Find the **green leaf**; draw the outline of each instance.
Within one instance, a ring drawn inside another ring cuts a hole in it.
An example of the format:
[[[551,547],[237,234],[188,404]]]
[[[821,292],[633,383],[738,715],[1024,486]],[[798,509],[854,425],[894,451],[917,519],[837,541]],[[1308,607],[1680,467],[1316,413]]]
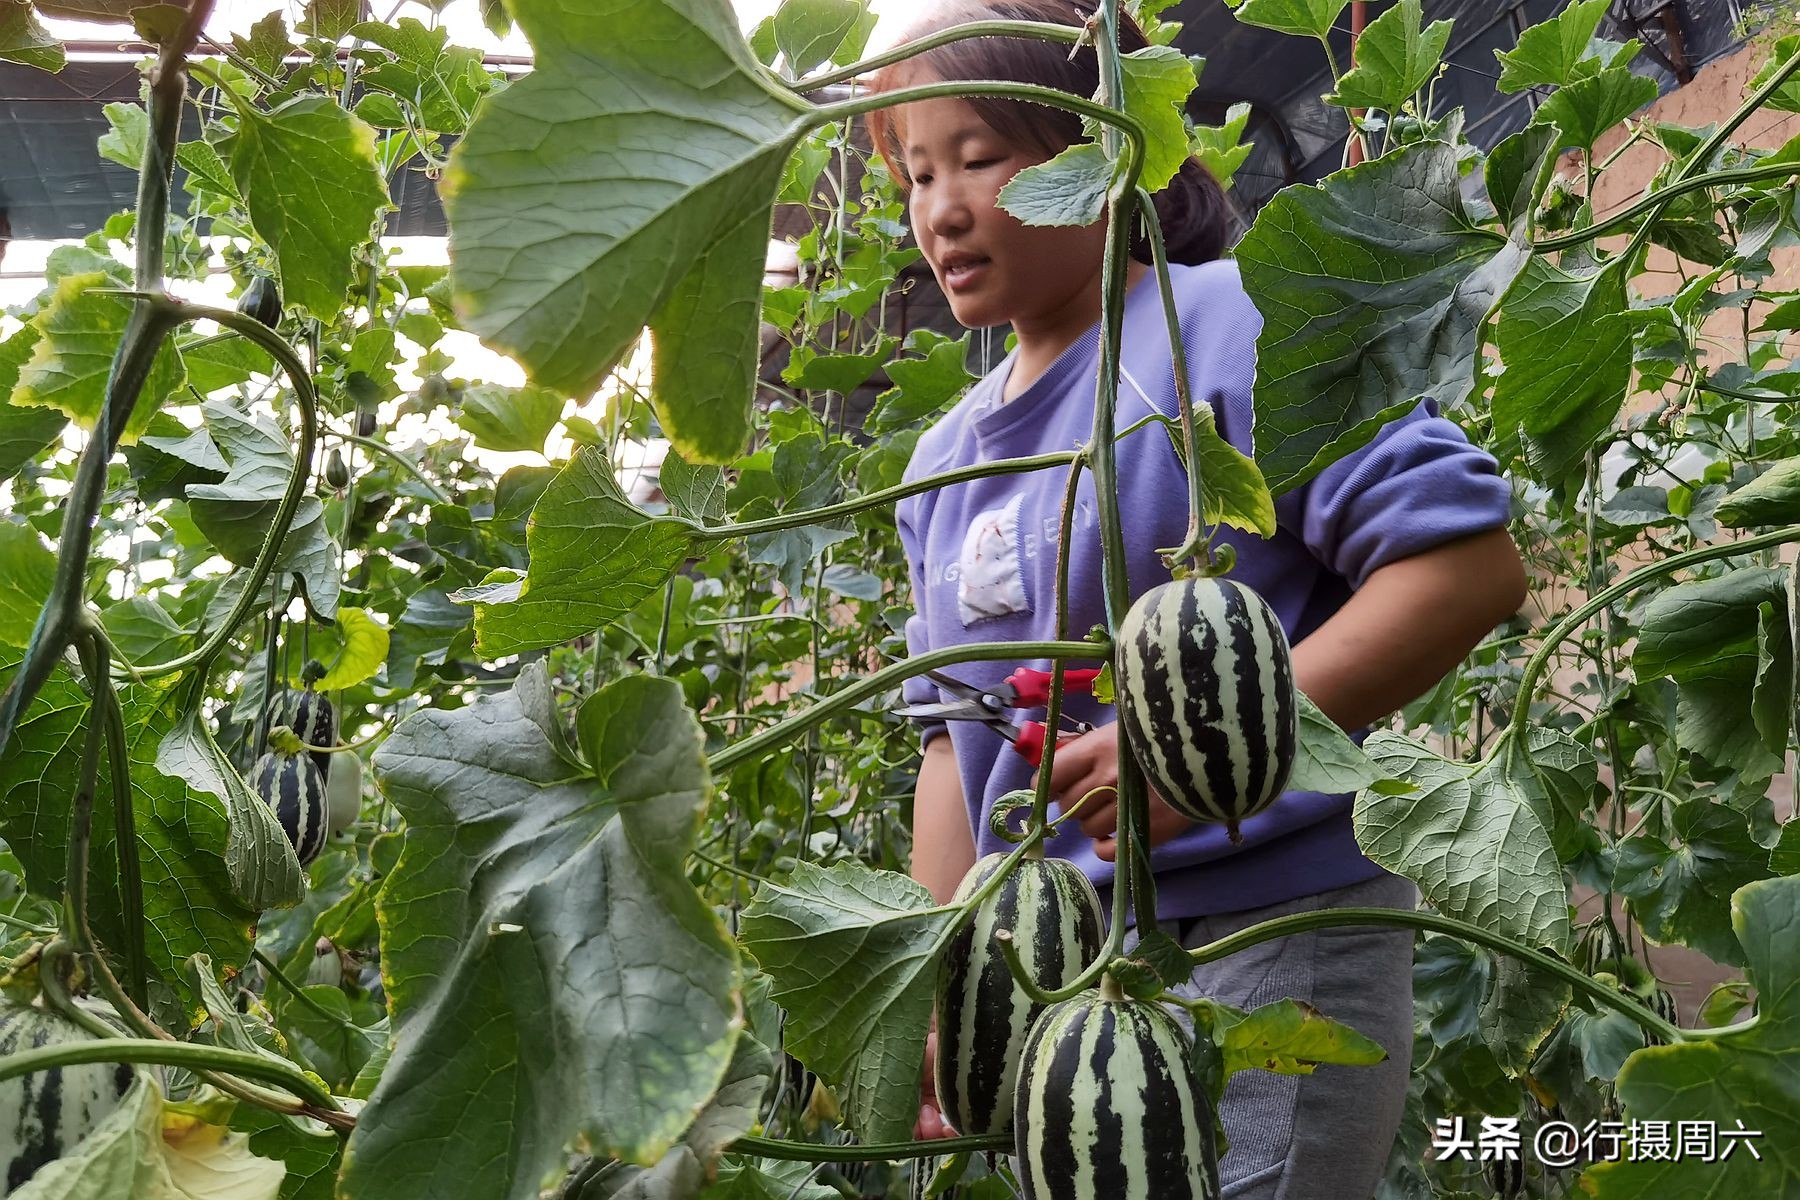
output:
[[[1598,783],[1598,763],[1590,749],[1559,730],[1531,726],[1522,737],[1507,736],[1498,741],[1490,758],[1491,769],[1504,779],[1514,795],[1527,801],[1542,827],[1550,830],[1560,858],[1569,858],[1577,851],[1584,817],[1591,808]]]
[[[1230,190],[1235,175],[1252,152],[1255,144],[1242,141],[1253,108],[1249,102],[1239,102],[1231,105],[1222,124],[1217,126],[1196,125],[1192,131],[1189,150],[1202,164],[1223,189]]]
[[[384,976],[398,1028],[393,1053],[368,1104],[384,1119],[360,1124],[350,1140],[340,1190],[344,1200],[397,1193],[532,1200],[573,1136],[630,1161],[655,1162],[680,1138],[724,1077],[737,1035],[738,959],[719,920],[686,879],[685,862],[711,793],[702,733],[675,681],[644,675],[624,676],[586,700],[577,719],[586,764],[571,761],[543,663],[526,666],[512,690],[453,711],[425,710],[402,722],[374,756],[377,779],[408,825],[406,847],[380,891]]]
[[[710,465],[693,466],[672,450],[663,460],[659,474],[660,487],[673,512],[698,524],[710,524],[722,521],[726,514],[726,498],[728,487],[723,471],[719,467]]]
[[[1510,366],[1498,376],[1493,403],[1493,428],[1503,447],[1521,443],[1538,471],[1548,479],[1561,480],[1583,463],[1590,447],[1616,420],[1630,382],[1633,337],[1623,273],[1612,269],[1571,273],[1542,257],[1533,257],[1507,294],[1494,329],[1501,360]]]
[[[1396,112],[1429,82],[1438,70],[1454,24],[1449,20],[1437,20],[1428,28],[1423,27],[1420,0],[1402,0],[1369,23],[1356,43],[1355,66],[1340,77],[1336,93],[1329,102],[1343,107],[1379,109],[1389,113]]]
[[[206,191],[242,203],[237,186],[219,153],[209,142],[183,142],[176,147],[176,162],[188,175],[186,185],[190,191]]]
[[[1680,844],[1672,845],[1660,838],[1637,836],[1618,844],[1613,884],[1648,937],[1657,943],[1687,945],[1722,963],[1741,966],[1744,961],[1732,932],[1726,898],[1741,886],[1768,876],[1767,854],[1753,839],[1745,816],[1729,806],[1698,798],[1676,806],[1673,829]]]
[[[1570,937],[1566,891],[1547,823],[1494,758],[1478,764],[1453,762],[1404,737],[1379,730],[1368,737],[1363,749],[1386,776],[1414,783],[1415,791],[1394,797],[1373,789],[1358,794],[1354,811],[1355,834],[1365,854],[1385,868],[1412,879],[1437,911],[1528,944],[1566,953]]]
[[[264,349],[244,338],[233,337],[198,345],[191,349],[183,348],[182,358],[188,372],[188,382],[203,396],[250,381],[259,376],[272,376],[275,371],[273,359]]]
[[[1349,793],[1376,786],[1386,781],[1383,773],[1354,741],[1303,693],[1296,692],[1298,703],[1298,739],[1296,756],[1287,785],[1290,790],[1329,793]]]
[[[283,73],[284,59],[294,49],[287,30],[284,13],[278,11],[269,13],[251,25],[249,36],[234,34],[231,39],[239,54],[269,75],[278,77]]]
[[[774,16],[773,35],[793,77],[799,78],[831,59],[839,47],[856,27],[867,7],[865,0],[784,0]]]
[[[233,1113],[232,1128],[250,1135],[249,1149],[258,1154],[282,1162],[287,1172],[280,1191],[280,1200],[335,1200],[335,1185],[341,1144],[335,1133],[322,1137],[308,1136],[297,1130],[292,1122],[279,1115],[249,1104],[240,1104]]]
[[[1720,524],[1732,528],[1786,525],[1800,520],[1800,457],[1780,460],[1747,484],[1726,496],[1718,505],[1714,515]]]
[[[1215,412],[1210,404],[1202,402],[1194,406],[1195,439],[1201,474],[1202,519],[1211,525],[1223,524],[1270,539],[1276,534],[1276,516],[1273,499],[1257,462],[1240,452],[1218,433]],[[1178,457],[1186,468],[1185,446],[1178,427],[1164,426]]]
[[[1746,87],[1746,92],[1758,92],[1800,49],[1800,35],[1789,35],[1777,39],[1769,51],[1769,56]],[[1764,108],[1777,111],[1800,112],[1800,79],[1791,76],[1765,101]]]
[[[339,106],[333,97],[312,95],[292,99],[267,112],[242,112],[237,131],[221,144],[233,178],[244,197],[257,234],[275,251],[284,303],[327,322],[341,310],[351,281],[354,251],[370,239],[375,214],[392,206],[376,159],[374,130]]]
[[[534,73],[489,96],[454,153],[445,183],[456,301],[474,333],[522,362],[535,382],[579,398],[592,392],[649,325],[653,334],[654,408],[669,438],[692,463],[735,459],[748,437],[758,347],[757,320],[772,204],[787,158],[809,127],[807,104],[767,83],[724,0],[608,0],[573,8],[535,0],[516,0],[512,11],[538,53]],[[596,159],[596,139],[614,149]]]
[[[1758,606],[1757,663],[1751,701],[1751,715],[1764,746],[1773,754],[1784,755],[1794,724],[1793,667],[1794,661],[1789,629],[1789,612],[1765,600]]]
[[[896,387],[881,394],[865,425],[871,432],[880,432],[908,427],[935,415],[962,393],[975,377],[967,368],[967,355],[970,345],[969,335],[954,340],[921,328],[908,338],[909,349],[925,351],[922,358],[894,358],[886,364],[886,373]]]
[[[132,596],[101,611],[100,620],[117,654],[132,664],[146,665],[174,658],[189,648],[191,633],[179,625],[166,609],[148,596]],[[0,642],[7,638],[0,633]]]
[[[795,348],[782,374],[783,380],[798,388],[847,394],[864,384],[892,352],[897,339],[883,337],[872,352],[864,354],[834,353],[819,354],[810,346],[802,345]]]
[[[455,415],[458,424],[471,434],[477,446],[496,451],[542,453],[546,440],[561,419],[566,400],[549,389],[528,385],[519,388],[483,384],[466,387]]]
[[[98,151],[101,156],[135,171],[142,165],[148,134],[148,113],[141,104],[109,103],[102,110],[109,124],[109,132],[98,139]]]
[[[58,440],[68,420],[60,410],[21,406],[10,402],[23,365],[30,360],[41,335],[34,326],[27,324],[0,343],[0,482],[12,478],[19,470]]]
[[[285,1006],[283,1013],[284,1028],[301,1060],[337,1090],[347,1089],[376,1051],[387,1044],[386,1019],[366,1027],[356,1022],[349,999],[340,987],[327,984],[305,985],[303,993],[313,1004],[293,1003]],[[317,1010],[322,1009],[336,1019],[329,1019]]]
[[[1225,1080],[1238,1071],[1256,1069],[1291,1075],[1311,1075],[1318,1064],[1371,1065],[1387,1058],[1384,1047],[1304,1002],[1284,998],[1246,1012],[1215,1001],[1205,1002],[1211,1011],[1210,1032],[1222,1055]]]
[[[340,40],[358,23],[361,4],[356,0],[308,0],[305,9],[306,16],[298,25],[299,31],[332,42]]]
[[[583,447],[544,492],[534,509],[527,536],[530,559],[528,574],[496,577],[483,587],[454,594],[452,599],[476,604],[477,645],[490,658],[548,646],[607,627],[634,608],[646,595],[659,588],[693,550],[695,528],[681,518],[650,516],[627,501],[603,453]]]
[[[1235,10],[1236,18],[1243,23],[1294,35],[1323,39],[1330,32],[1349,0],[1226,0],[1227,5]]]
[[[295,465],[287,437],[264,419],[251,417],[222,402],[210,401],[201,406],[210,435],[231,466],[222,482],[194,484],[187,487],[188,508],[196,526],[227,560],[237,566],[251,566],[259,554]],[[335,620],[341,586],[338,553],[327,528],[323,503],[311,495],[302,498],[271,577],[283,593],[289,578],[297,575],[304,588],[309,609],[327,623]]]
[[[1534,123],[1551,124],[1561,129],[1563,146],[1574,146],[1590,152],[1601,136],[1632,114],[1658,97],[1656,81],[1621,66],[1608,69],[1560,89],[1540,106],[1533,118]]]
[[[408,105],[426,131],[455,135],[463,132],[478,101],[494,85],[482,66],[481,52],[473,48],[448,45],[449,31],[441,27],[432,29],[414,17],[403,17],[393,24],[375,20],[358,24],[350,32],[351,36],[389,51],[392,57],[362,51],[360,55],[366,66],[357,78],[368,87],[383,89]]]
[[[258,914],[236,900],[224,854],[231,841],[227,810],[219,800],[157,770],[156,750],[178,723],[168,696],[133,684],[120,688],[142,873],[147,956],[153,974],[185,992],[189,989],[182,967],[189,955],[204,953],[223,966],[240,966],[248,958],[250,926]],[[73,679],[61,671],[53,674],[25,715],[0,760],[0,834],[23,864],[30,890],[45,897],[62,895],[71,804],[76,788],[89,696]],[[110,762],[102,755],[90,848],[90,916],[101,944],[117,947],[127,945],[121,919],[115,844]],[[0,648],[0,680],[20,656]]]
[[[1487,193],[1499,219],[1512,235],[1519,236],[1527,228],[1552,178],[1556,161],[1555,144],[1559,134],[1553,126],[1534,124],[1504,139],[1489,154],[1484,170]]]
[[[942,949],[959,923],[960,909],[935,907],[927,890],[907,877],[843,861],[826,870],[801,860],[786,885],[764,883],[741,918],[740,937],[774,982],[773,996],[787,1012],[787,1048],[838,1090],[850,1125],[865,1142],[907,1140],[916,1117],[926,1035]]]
[[[317,690],[327,692],[353,687],[374,677],[386,659],[390,648],[389,630],[372,613],[360,608],[341,607],[337,610],[334,646],[315,637],[310,648],[313,655],[328,666],[327,673],[314,685]]]
[[[1496,50],[1496,57],[1503,68],[1496,87],[1502,92],[1512,93],[1536,86],[1561,87],[1577,80],[1579,64],[1588,58],[1590,46],[1610,0],[1575,0],[1552,19],[1524,30],[1519,36],[1516,48],[1510,51]]]
[[[29,644],[45,603],[54,586],[56,557],[43,543],[36,531],[29,526],[8,521],[0,521],[0,646],[21,650]]]
[[[38,334],[30,360],[23,365],[11,401],[12,405],[54,408],[91,431],[104,405],[112,362],[120,346],[133,305],[130,300],[89,290],[116,286],[103,272],[66,276],[57,283],[51,301],[31,319]],[[122,438],[124,444],[134,443],[167,397],[183,384],[184,368],[172,342],[165,341],[157,351]]]
[[[1743,950],[1731,959],[1744,962],[1759,997],[1760,1013],[1753,1023],[1700,1040],[1645,1048],[1632,1055],[1619,1074],[1616,1086],[1627,1117],[1635,1121],[1661,1120],[1676,1128],[1689,1121],[1719,1129],[1719,1156],[1688,1155],[1666,1162],[1638,1156],[1591,1166],[1581,1181],[1597,1200],[1630,1200],[1683,1196],[1779,1196],[1791,1194],[1800,1170],[1800,1080],[1789,1066],[1800,1051],[1800,877],[1749,883],[1730,897],[1731,925]],[[1739,1145],[1728,1135],[1744,1127],[1761,1134]]]
[[[1264,207],[1236,251],[1248,292],[1265,320],[1258,340],[1254,442],[1259,463],[1275,495],[1305,482],[1331,462],[1369,442],[1382,426],[1430,395],[1445,410],[1463,401],[1472,386],[1477,331],[1493,304],[1530,257],[1524,247],[1470,223],[1460,192],[1456,149],[1447,143],[1424,141],[1329,177],[1319,185],[1284,188]]]
[[[38,22],[30,4],[24,0],[5,0],[0,5],[0,60],[10,61],[52,72],[59,72],[65,64],[65,55],[61,42]]]
[[[306,888],[300,863],[271,806],[256,795],[217,745],[201,711],[202,690],[193,692],[182,715],[155,748],[155,768],[164,775],[183,781],[195,792],[206,794],[223,806],[227,825],[224,860],[231,893],[244,907],[256,911],[292,906],[304,899]]]
[[[1099,144],[1078,143],[1066,148],[1050,160],[1019,170],[998,194],[999,205],[1020,222],[1030,226],[1073,225],[1082,227],[1100,219],[1114,169]]]
[[[749,1160],[732,1158],[721,1164],[716,1182],[701,1193],[700,1200],[833,1200],[839,1193],[822,1184],[811,1181],[816,1169],[812,1165],[802,1162],[762,1159]]]
[[[1162,189],[1172,180],[1190,153],[1188,130],[1184,119],[1187,101],[1197,84],[1194,65],[1188,56],[1173,46],[1153,45],[1122,55],[1122,87],[1126,112],[1137,119],[1144,128],[1146,143],[1139,184],[1154,193]],[[1098,125],[1089,123],[1089,136],[1098,138]]]

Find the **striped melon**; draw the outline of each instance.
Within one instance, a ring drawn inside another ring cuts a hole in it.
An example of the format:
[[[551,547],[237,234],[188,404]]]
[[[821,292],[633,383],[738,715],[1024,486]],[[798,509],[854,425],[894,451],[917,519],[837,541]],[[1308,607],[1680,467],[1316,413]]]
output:
[[[1255,591],[1226,579],[1190,578],[1163,584],[1142,594],[1117,629],[1116,684],[1118,709],[1127,740],[1153,788],[1172,808],[1193,820],[1224,822],[1232,842],[1240,841],[1239,823],[1270,805],[1283,792],[1297,746],[1297,706],[1287,637],[1274,613]]]
[[[1219,1194],[1213,1119],[1208,1097],[1191,1064],[1189,1038],[1169,1011],[1156,1002],[1127,999],[1110,986],[1048,1008],[1031,1029],[1016,1090],[1015,1131],[1020,1180],[1026,1200],[1215,1200]]]
[[[330,747],[337,745],[337,723],[334,709],[328,697],[316,691],[309,683],[300,696],[289,724],[301,742],[311,746]],[[328,778],[334,756],[327,748],[307,752],[323,780]],[[309,669],[318,664],[308,663]]]
[[[70,1150],[112,1112],[134,1082],[134,1070],[129,1064],[76,1064],[0,1081],[0,1198],[20,1189],[41,1168]],[[46,1046],[90,1040],[90,1034],[60,1015],[39,1006],[0,1002],[0,1058]]]
[[[274,809],[278,821],[294,848],[300,864],[304,867],[317,858],[327,839],[327,805],[324,781],[292,730],[278,726],[270,733],[270,749],[254,764],[250,779],[257,794]]]
[[[948,948],[936,996],[937,1043],[934,1064],[937,1098],[947,1120],[962,1134],[992,1134],[1010,1131],[1016,1070],[1031,1023],[1043,1009],[1020,992],[993,939],[997,930],[1011,930],[1021,959],[1040,987],[1049,990],[1067,985],[1099,954],[1105,920],[1094,885],[1067,859],[1024,858],[970,918]],[[1007,856],[998,852],[980,859],[960,883],[955,899],[966,899]]]

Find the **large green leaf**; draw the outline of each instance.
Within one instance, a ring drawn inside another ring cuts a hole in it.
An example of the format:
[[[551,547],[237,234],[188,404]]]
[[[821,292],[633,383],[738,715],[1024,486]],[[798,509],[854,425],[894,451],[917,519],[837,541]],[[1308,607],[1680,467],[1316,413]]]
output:
[[[612,624],[663,584],[692,551],[695,528],[675,517],[654,517],[629,504],[604,453],[584,447],[547,488],[533,510],[527,536],[530,560],[528,573],[521,578],[517,573],[456,594],[454,598],[476,603],[477,643],[484,656],[495,657],[553,645]]]
[[[1173,46],[1150,46],[1128,53],[1121,58],[1123,100],[1127,112],[1142,124],[1146,138],[1145,158],[1138,183],[1154,193],[1167,186],[1189,154],[1189,139],[1185,119],[1187,101],[1197,83],[1193,60]],[[1090,134],[1099,132],[1097,126],[1090,126]]]
[[[866,0],[784,0],[774,17],[772,32],[790,71],[797,78],[829,60],[862,19],[868,7]]]
[[[108,379],[134,304],[121,296],[101,294],[93,289],[118,286],[103,272],[68,275],[58,281],[51,300],[30,322],[40,335],[33,345],[32,357],[22,366],[10,403],[19,406],[56,409],[87,429],[92,429],[105,403]],[[184,374],[181,357],[167,340],[157,350],[122,437],[123,443],[135,442],[169,394],[182,385]]]
[[[1412,879],[1437,911],[1529,944],[1566,952],[1570,935],[1566,890],[1547,821],[1505,768],[1501,755],[1477,765],[1451,761],[1402,736],[1377,730],[1363,747],[1384,775],[1413,782],[1416,791],[1392,796],[1371,788],[1358,794],[1354,814],[1356,836],[1365,854],[1389,870]]]
[[[1030,226],[1088,225],[1102,216],[1113,169],[1099,144],[1080,143],[1066,148],[1050,160],[1019,170],[998,193],[999,205],[1022,224]]]
[[[1226,0],[1227,5],[1234,9],[1237,19],[1244,23],[1295,35],[1325,38],[1350,0]]]
[[[1500,141],[1489,154],[1483,171],[1488,195],[1500,221],[1515,235],[1519,235],[1533,215],[1553,175],[1556,161],[1555,142],[1559,135],[1552,126],[1532,125]]]
[[[252,565],[259,554],[296,464],[287,436],[264,419],[247,415],[224,402],[210,401],[203,405],[208,434],[231,466],[228,475],[219,483],[197,483],[185,489],[193,522],[226,560],[239,567]],[[288,578],[298,576],[305,590],[308,607],[325,621],[335,621],[341,587],[339,556],[326,524],[324,505],[314,496],[303,496],[275,564],[274,578],[284,595]]]
[[[1513,51],[1498,50],[1494,53],[1503,68],[1497,86],[1500,91],[1510,93],[1536,86],[1560,87],[1582,77],[1581,64],[1589,58],[1590,45],[1611,0],[1574,0],[1554,18],[1526,29],[1521,33]]]
[[[738,1026],[736,953],[719,920],[686,879],[684,864],[711,793],[700,728],[672,680],[643,675],[623,677],[585,701],[577,721],[585,764],[568,751],[543,663],[532,663],[510,691],[453,711],[426,710],[399,725],[373,759],[380,785],[407,822],[407,845],[380,892],[383,973],[398,1029],[393,1054],[369,1102],[382,1120],[360,1124],[349,1144],[341,1187],[343,1197],[462,1195],[530,1200],[575,1136],[633,1162],[654,1163],[681,1137],[725,1076]]]
[[[1720,524],[1730,528],[1782,525],[1800,521],[1800,456],[1777,462],[1750,482],[1725,497],[1716,507],[1715,516]]]
[[[1581,1185],[1598,1200],[1689,1197],[1793,1197],[1800,1193],[1800,1074],[1792,1066],[1800,1052],[1800,877],[1750,883],[1731,896],[1731,924],[1742,947],[1741,955],[1758,995],[1759,1013],[1751,1022],[1695,1041],[1643,1048],[1627,1059],[1616,1084],[1627,1117],[1635,1122],[1664,1121],[1672,1132],[1689,1122],[1719,1130],[1718,1156],[1691,1154],[1660,1162],[1645,1155],[1597,1165],[1584,1174]],[[1729,1135],[1755,1129],[1759,1136],[1741,1141]]]
[[[455,411],[455,420],[471,435],[478,446],[494,451],[542,453],[547,439],[561,418],[566,403],[563,397],[547,389],[528,385],[516,388],[497,385],[474,385],[464,389]]]
[[[1208,402],[1194,405],[1195,445],[1200,463],[1202,518],[1208,524],[1230,526],[1271,539],[1276,533],[1276,516],[1273,499],[1257,461],[1243,454],[1218,432],[1216,415]],[[1181,432],[1175,425],[1165,427],[1178,457],[1186,468],[1186,449]]]
[[[1369,442],[1382,426],[1429,395],[1446,409],[1464,400],[1473,383],[1473,356],[1480,323],[1530,255],[1521,245],[1474,226],[1464,210],[1455,148],[1446,142],[1423,142],[1331,176],[1318,185],[1285,188],[1265,207],[1236,250],[1247,290],[1265,320],[1258,342],[1254,439],[1258,461],[1276,495],[1304,482],[1334,460]]]
[[[242,111],[236,133],[220,144],[258,235],[275,251],[284,303],[327,321],[342,309],[351,282],[354,250],[370,239],[375,214],[392,205],[376,159],[374,130],[337,104],[334,98],[314,95],[289,100],[268,112]]]
[[[517,0],[511,10],[537,52],[535,73],[488,97],[455,153],[445,182],[456,301],[471,329],[524,364],[534,381],[577,398],[591,393],[648,325],[654,337],[654,404],[666,433],[690,461],[726,462],[738,455],[748,435],[758,342],[757,321],[771,210],[786,159],[807,131],[806,106],[771,83],[746,46],[726,0]]]
[[[425,130],[456,135],[464,131],[478,99],[494,85],[482,67],[482,55],[478,49],[448,45],[449,31],[445,28],[429,28],[415,17],[403,17],[393,25],[380,21],[361,22],[350,31],[353,37],[388,51],[393,57],[362,51],[365,68],[358,76],[364,85],[385,91],[412,106]]]
[[[845,861],[826,870],[801,861],[786,884],[764,884],[743,916],[739,934],[775,984],[772,995],[788,1011],[787,1048],[840,1091],[849,1124],[865,1142],[907,1140],[916,1118],[926,1036],[941,951],[957,926],[959,909],[934,906],[927,890],[904,876]]]
[[[35,326],[28,324],[0,343],[0,482],[8,479],[58,439],[67,423],[67,416],[58,409],[20,406],[10,401],[23,367],[31,358],[41,335]]]
[[[62,43],[39,23],[28,0],[0,0],[0,60],[10,61],[52,72],[60,71],[66,62]]]
[[[1534,257],[1508,292],[1495,327],[1496,343],[1507,369],[1499,375],[1493,402],[1493,430],[1505,446],[1519,440],[1543,476],[1559,481],[1583,463],[1594,440],[1615,422],[1630,382],[1633,340],[1623,274],[1614,269],[1569,272],[1542,257]]]
[[[133,684],[121,688],[143,887],[146,950],[151,971],[182,989],[189,987],[181,969],[190,954],[205,953],[222,966],[240,966],[248,958],[250,927],[258,914],[236,899],[224,855],[232,840],[225,806],[218,799],[156,769],[157,748],[177,725],[169,697]],[[31,891],[44,896],[60,896],[65,873],[70,807],[76,789],[89,697],[72,678],[60,671],[51,677],[25,714],[0,761],[0,831],[23,864]],[[90,850],[90,916],[101,943],[113,947],[124,945],[116,863],[110,766],[103,754]],[[0,682],[20,656],[0,647]]]
[[[1753,840],[1745,815],[1728,806],[1698,798],[1677,806],[1674,820],[1676,845],[1658,838],[1638,837],[1619,843],[1613,882],[1648,937],[1661,944],[1681,944],[1697,949],[1719,962],[1740,965],[1743,961],[1732,931],[1726,900],[1737,888],[1770,875],[1767,853]]]
[[[1590,151],[1603,135],[1633,113],[1656,99],[1659,91],[1655,81],[1619,65],[1559,89],[1539,107],[1533,119],[1537,122],[1555,125],[1564,135],[1563,144]]]
[[[1355,67],[1343,74],[1331,102],[1344,107],[1379,109],[1395,113],[1436,74],[1454,22],[1441,19],[1424,28],[1420,0],[1399,0],[1397,4],[1370,22],[1357,42]]]
[[[184,782],[196,792],[207,794],[222,805],[228,822],[224,858],[232,895],[252,911],[296,905],[306,896],[304,879],[298,859],[271,806],[256,795],[219,748],[200,708],[201,693],[195,692],[182,715],[157,746],[155,757],[156,770]]]
[[[54,585],[56,558],[31,527],[9,521],[0,521],[0,646],[22,649],[30,642],[46,600]]]

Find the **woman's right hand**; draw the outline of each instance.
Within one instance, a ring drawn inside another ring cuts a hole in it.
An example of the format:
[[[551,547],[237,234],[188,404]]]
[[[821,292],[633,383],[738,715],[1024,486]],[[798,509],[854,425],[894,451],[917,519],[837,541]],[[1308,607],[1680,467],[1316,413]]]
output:
[[[935,1087],[935,1063],[937,1034],[934,1027],[928,1034],[925,1049],[919,1116],[915,1124],[914,1135],[915,1140],[934,1140],[958,1136],[957,1132],[948,1122],[938,1108]]]

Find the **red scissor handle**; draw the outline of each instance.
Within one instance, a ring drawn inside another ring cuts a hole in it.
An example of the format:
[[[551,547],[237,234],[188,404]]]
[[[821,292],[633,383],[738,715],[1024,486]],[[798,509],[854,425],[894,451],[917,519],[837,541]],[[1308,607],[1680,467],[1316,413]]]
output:
[[[1019,707],[1038,707],[1048,703],[1050,686],[1053,678],[1052,672],[1020,667],[1010,674],[1005,681],[1016,694],[1015,705]],[[1090,692],[1093,682],[1100,673],[1100,669],[1077,669],[1064,672],[1064,692]]]
[[[1046,727],[1043,722],[1031,721],[1013,727],[1011,739],[1014,749],[1034,767],[1040,766],[1046,735]],[[1061,740],[1072,740],[1088,728],[1084,725],[1081,730],[1065,730],[1061,735]]]

